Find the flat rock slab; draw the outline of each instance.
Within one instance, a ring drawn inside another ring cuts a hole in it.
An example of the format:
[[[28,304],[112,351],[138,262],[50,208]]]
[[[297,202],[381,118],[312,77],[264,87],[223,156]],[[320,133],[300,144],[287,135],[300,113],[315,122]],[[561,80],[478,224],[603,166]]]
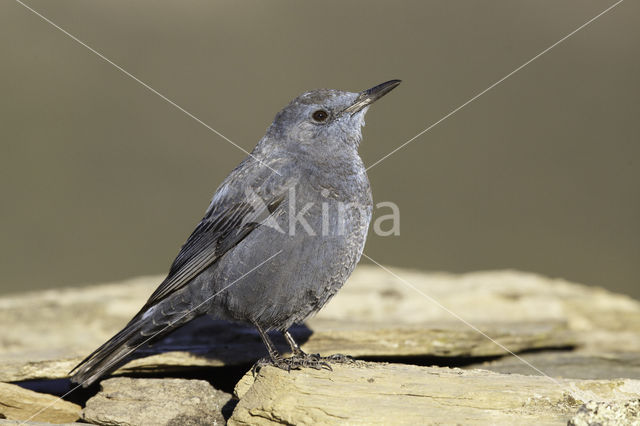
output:
[[[573,380],[562,379],[555,381],[539,376],[506,375],[482,370],[467,370],[431,367],[422,367],[399,364],[367,363],[361,361],[351,364],[333,364],[333,371],[307,369],[288,372],[271,367],[264,367],[254,376],[249,372],[235,388],[240,400],[229,420],[230,425],[325,424],[439,424],[557,425],[566,424],[582,405],[591,401],[613,403],[638,399],[640,395],[640,381],[627,379],[611,381]]]
[[[68,423],[79,419],[81,408],[79,405],[66,401],[60,399],[52,395],[35,392],[16,385],[5,383],[0,383],[0,417],[9,420],[15,420],[24,421],[28,419],[39,422],[58,423]]]
[[[509,271],[473,273],[461,275],[421,273],[401,270],[394,271],[403,279],[398,279],[378,267],[360,266],[337,296],[315,317],[293,332],[305,351],[324,354],[343,353],[359,357],[442,356],[486,357],[505,354],[505,347],[514,352],[536,349],[581,345],[596,350],[640,351],[640,303],[628,297],[593,288],[529,274]],[[118,283],[31,293],[0,298],[0,323],[12,325],[0,330],[0,381],[12,381],[64,378],[72,367],[126,324],[161,281],[161,277],[145,277]],[[138,358],[126,365],[120,372],[165,371],[197,366],[216,366],[249,364],[266,354],[255,330],[242,326],[214,321],[204,317],[182,328],[150,348],[137,352]],[[281,350],[287,347],[280,341]]]
[[[520,354],[519,357],[525,360],[546,374],[553,377],[591,379],[608,379],[627,378],[640,380],[640,353],[591,353],[584,351],[550,351],[546,352]],[[468,368],[479,368],[502,373],[531,374],[540,374],[515,357],[505,357],[495,360],[478,364],[470,364]]]
[[[222,391],[214,389],[208,382],[201,380],[173,379],[148,379],[112,378],[101,382],[101,391],[89,400],[82,412],[82,419],[87,422],[100,425],[121,426],[150,424],[157,425],[224,425],[225,421],[222,412],[223,407],[230,401],[231,395]]]
[[[474,329],[458,321],[433,321],[421,324],[408,324],[393,322],[388,324],[347,321],[327,320],[321,317],[309,320],[307,324],[313,333],[302,346],[303,351],[325,355],[341,353],[359,357],[396,357],[407,356],[416,357],[423,356],[446,357],[487,357],[507,354],[506,348],[514,352],[526,350],[572,346],[577,343],[568,331],[564,323],[552,321],[546,322],[491,322],[479,321],[474,324]]]

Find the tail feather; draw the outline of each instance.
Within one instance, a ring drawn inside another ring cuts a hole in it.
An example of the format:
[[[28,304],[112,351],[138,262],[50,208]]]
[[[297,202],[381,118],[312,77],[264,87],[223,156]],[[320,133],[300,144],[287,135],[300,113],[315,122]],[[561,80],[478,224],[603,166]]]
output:
[[[163,313],[154,316],[153,309],[137,315],[118,333],[88,356],[70,371],[71,381],[85,387],[89,386],[100,378],[114,371],[128,361],[130,355],[140,347],[169,333],[175,329],[199,315],[195,312],[180,315],[167,315]]]

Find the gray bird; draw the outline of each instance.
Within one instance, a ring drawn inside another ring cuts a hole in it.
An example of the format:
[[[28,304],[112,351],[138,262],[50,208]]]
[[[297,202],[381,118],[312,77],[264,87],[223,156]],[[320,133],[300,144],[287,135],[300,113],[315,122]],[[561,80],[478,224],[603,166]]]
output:
[[[358,154],[365,114],[370,105],[400,84],[400,80],[392,80],[359,93],[324,89],[307,92],[296,98],[280,112],[250,155],[235,168],[217,189],[203,218],[181,249],[164,280],[141,309],[122,330],[92,353],[70,372],[73,382],[87,386],[122,365],[137,348],[170,332],[199,316],[207,314],[215,318],[251,324],[256,327],[268,351],[269,358],[264,361],[284,369],[307,367],[321,368],[341,358],[306,354],[298,346],[287,330],[316,312],[340,289],[354,269],[362,254],[373,207],[370,186],[363,163]],[[283,333],[292,350],[292,357],[282,358],[267,334],[268,330],[278,330]]]

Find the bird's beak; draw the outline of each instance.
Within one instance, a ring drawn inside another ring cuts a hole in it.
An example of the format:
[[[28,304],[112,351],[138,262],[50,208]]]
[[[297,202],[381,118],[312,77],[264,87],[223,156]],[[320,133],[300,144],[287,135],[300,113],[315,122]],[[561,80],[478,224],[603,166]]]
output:
[[[402,80],[392,80],[388,81],[361,92],[352,105],[346,108],[343,112],[353,115],[382,97],[388,93],[400,84]]]

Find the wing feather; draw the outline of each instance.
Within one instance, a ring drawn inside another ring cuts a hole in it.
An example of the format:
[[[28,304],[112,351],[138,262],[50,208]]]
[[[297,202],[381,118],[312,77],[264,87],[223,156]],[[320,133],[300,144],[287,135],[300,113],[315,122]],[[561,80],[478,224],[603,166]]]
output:
[[[185,243],[171,266],[169,274],[150,297],[141,312],[165,298],[186,285],[201,272],[241,241],[259,225],[263,219],[273,213],[283,200],[285,196],[279,195],[267,200],[243,200],[230,203],[218,200],[218,205],[210,209]]]

